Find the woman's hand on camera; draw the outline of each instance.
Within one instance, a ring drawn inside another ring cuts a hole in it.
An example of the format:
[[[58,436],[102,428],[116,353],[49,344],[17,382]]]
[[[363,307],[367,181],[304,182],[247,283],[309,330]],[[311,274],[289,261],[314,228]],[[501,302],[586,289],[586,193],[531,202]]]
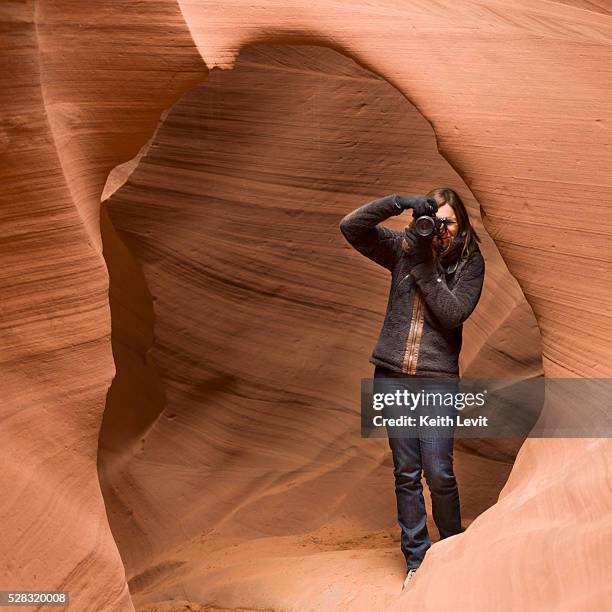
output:
[[[432,216],[436,213],[438,208],[436,200],[431,196],[405,196],[395,195],[394,200],[395,206],[401,211],[408,209],[412,209],[414,219],[424,215]]]
[[[415,265],[429,261],[433,259],[432,246],[432,240],[433,234],[428,237],[423,237],[417,234],[414,228],[406,227],[404,232],[405,234],[404,238],[407,244],[408,251],[413,260]]]

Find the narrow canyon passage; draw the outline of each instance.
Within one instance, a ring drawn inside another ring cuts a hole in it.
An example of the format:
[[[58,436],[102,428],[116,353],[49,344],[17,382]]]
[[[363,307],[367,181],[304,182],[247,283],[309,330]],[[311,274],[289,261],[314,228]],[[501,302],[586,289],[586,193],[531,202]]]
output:
[[[480,221],[479,206],[457,174],[438,152],[433,128],[393,86],[344,56],[324,47],[261,45],[244,48],[233,70],[215,70],[164,114],[157,131],[138,158],[110,174],[101,215],[105,259],[109,268],[113,350],[117,374],[110,389],[100,437],[99,472],[110,524],[124,563],[136,607],[182,592],[197,601],[217,601],[229,606],[273,606],[307,597],[302,575],[310,575],[309,589],[331,582],[348,585],[367,574],[402,573],[389,449],[385,440],[362,440],[359,435],[359,380],[372,374],[367,358],[382,323],[389,281],[384,270],[350,250],[339,233],[338,219],[360,204],[389,193],[425,193],[435,186],[450,186],[462,194],[482,241],[488,271],[481,303],[465,326],[461,368],[466,377],[527,377],[542,376],[540,336],[533,314]],[[456,464],[465,526],[494,503],[507,478],[520,440],[457,440]],[[406,221],[396,218],[387,225],[399,230]]]
[[[362,440],[358,434],[358,379],[372,373],[367,358],[382,321],[388,276],[345,243],[336,224],[348,210],[387,192],[420,192],[445,182],[463,194],[478,225],[478,202],[494,245],[486,238],[487,284],[478,310],[465,328],[464,375],[538,376],[588,382],[610,379],[612,335],[612,226],[605,223],[612,186],[612,43],[609,3],[598,0],[435,2],[312,2],[173,0],[87,2],[33,0],[3,3],[0,199],[2,451],[2,582],[7,588],[68,590],[72,609],[108,612],[178,612],[174,597],[232,608],[344,610],[601,610],[612,600],[612,443],[610,437],[529,439],[519,447],[510,441],[459,443],[457,458],[466,534],[434,544],[410,591],[399,594],[402,576],[388,449],[383,440]],[[345,55],[311,47],[247,47],[255,42],[322,45]],[[531,309],[508,274],[493,246],[497,247]],[[607,398],[597,408],[611,412]]]

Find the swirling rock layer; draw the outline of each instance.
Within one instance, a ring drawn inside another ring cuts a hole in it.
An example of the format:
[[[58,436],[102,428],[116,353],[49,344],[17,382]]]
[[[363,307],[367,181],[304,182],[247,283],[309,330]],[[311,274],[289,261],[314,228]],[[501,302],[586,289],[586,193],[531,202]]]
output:
[[[324,580],[353,555],[351,541],[391,570],[401,564],[396,535],[390,453],[385,440],[361,440],[356,429],[360,378],[372,375],[367,359],[382,322],[389,281],[388,272],[351,250],[339,232],[338,222],[348,211],[379,195],[397,191],[423,193],[437,185],[454,187],[464,196],[482,238],[489,271],[482,301],[466,326],[462,368],[479,376],[534,376],[541,373],[539,334],[531,311],[479,219],[478,204],[437,150],[431,126],[391,84],[336,52],[319,46],[261,46],[244,49],[232,71],[214,70],[204,83],[190,91],[169,111],[134,168],[121,168],[109,178],[109,190],[125,181],[104,204],[105,251],[109,263],[115,356],[119,373],[111,389],[101,439],[101,471],[113,530],[121,549],[135,601],[154,601],[167,583],[183,582],[195,600],[240,602],[238,585],[255,580],[263,592],[298,549],[301,558],[290,560],[297,568],[314,563],[327,568],[318,579]],[[472,441],[458,444],[457,468],[461,475],[464,517],[467,524],[496,500],[516,451],[511,444]],[[237,543],[249,555],[209,561],[232,552]],[[278,607],[281,601],[261,597],[256,605]],[[408,220],[396,216],[388,224],[400,229]],[[298,596],[290,586],[283,604]],[[282,537],[283,555],[276,547]]]
[[[226,199],[205,198],[211,213],[214,253],[202,241],[193,206],[204,199],[200,172],[183,168],[163,186],[192,203],[158,246],[130,236],[139,230],[133,218],[116,236],[108,223],[104,255],[113,276],[113,331],[117,376],[108,400],[125,399],[124,421],[108,410],[100,465],[115,542],[112,538],[96,474],[97,436],[113,375],[108,280],[98,226],[98,203],[110,169],[130,161],[149,140],[161,114],[214,67],[231,68],[241,48],[252,41],[325,45],[346,53],[403,93],[433,126],[439,151],[459,174],[483,209],[485,224],[532,309],[541,333],[544,372],[547,376],[610,377],[610,230],[604,219],[610,188],[610,27],[606,3],[581,0],[377,3],[198,1],[132,3],[116,0],[99,5],[72,0],[5,2],[0,9],[2,61],[0,144],[2,338],[3,495],[0,540],[8,556],[0,574],[8,589],[61,588],[71,591],[74,609],[133,610],[126,579],[137,603],[179,597],[225,605],[309,609],[390,607],[397,598],[401,574],[396,545],[387,546],[391,482],[377,480],[384,448],[365,445],[346,425],[353,422],[356,384],[375,333],[372,323],[386,287],[374,270],[347,249],[338,251],[332,220],[358,200],[395,190],[399,181],[417,191],[429,186],[428,174],[407,180],[406,144],[395,146],[397,167],[390,169],[386,150],[360,160],[341,189],[320,182],[331,162],[324,157],[301,178],[289,172],[267,177],[263,161],[273,161],[265,143],[285,122],[276,120],[259,144],[243,128],[247,159],[262,156],[258,177],[222,178],[219,167],[207,169],[214,190]],[[431,609],[602,609],[610,599],[611,453],[609,440],[528,440],[521,448],[499,500],[474,520],[465,534],[433,545],[416,583],[396,602]],[[501,281],[489,287],[499,291],[505,325],[484,302],[470,328],[464,370],[511,366],[513,373],[537,372],[537,349],[507,351],[525,345],[511,329],[515,317],[531,328],[530,311]],[[211,302],[205,337],[188,313],[171,322],[177,310],[159,288],[171,279],[179,306],[217,291],[223,299]],[[485,470],[477,463],[459,478],[494,492],[503,482],[508,468]],[[142,220],[176,214],[166,195],[143,190],[152,206]],[[361,126],[364,138],[386,145],[390,126],[378,110],[377,123]],[[210,273],[256,252],[259,257],[239,268],[231,288]],[[340,300],[337,285],[313,283],[332,267],[351,271]],[[304,376],[335,353],[342,356],[326,370],[316,372],[317,385],[303,393]],[[270,383],[270,370],[284,376],[299,370],[281,398]],[[260,427],[283,407],[295,417],[292,426]],[[254,428],[237,428],[246,400],[257,405]],[[464,498],[472,517],[495,500],[474,494]],[[301,97],[316,119],[316,91],[309,86]],[[277,273],[292,260],[298,282],[286,283]],[[270,231],[270,223],[297,233],[289,244]],[[355,135],[338,128],[337,155]],[[260,319],[251,319],[240,299],[248,295]],[[321,125],[341,128],[347,115],[336,111],[335,123],[326,118]],[[300,141],[309,160],[316,130]],[[237,333],[246,340],[228,350],[224,340]],[[186,250],[178,250],[176,228],[183,227]],[[201,506],[193,505],[193,486],[202,487]],[[151,345],[175,351],[154,359]],[[269,351],[285,341],[285,360]],[[125,371],[133,375],[133,385],[118,382]],[[218,152],[240,162],[238,151]],[[204,350],[210,367],[201,378]],[[365,113],[377,103],[366,95]],[[348,488],[338,491],[338,471]],[[317,319],[313,304],[326,305]],[[234,130],[241,117],[226,118]],[[209,551],[196,564],[196,551]],[[317,137],[329,146],[325,129]],[[279,463],[289,470],[278,479]],[[214,425],[204,430],[202,415]]]

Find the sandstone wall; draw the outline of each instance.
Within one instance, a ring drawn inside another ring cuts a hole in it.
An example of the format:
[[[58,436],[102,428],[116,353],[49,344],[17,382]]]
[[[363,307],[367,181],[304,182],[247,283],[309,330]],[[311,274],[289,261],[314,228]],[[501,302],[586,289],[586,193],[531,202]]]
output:
[[[64,588],[72,592],[79,609],[132,610],[120,557],[107,524],[95,468],[97,437],[114,368],[111,351],[107,275],[98,226],[98,201],[111,168],[131,160],[151,137],[161,113],[217,66],[230,69],[241,48],[252,41],[333,46],[401,91],[434,127],[439,152],[452,164],[486,214],[484,220],[511,274],[517,279],[541,329],[544,369],[546,376],[601,377],[610,376],[610,229],[602,222],[576,227],[577,210],[607,211],[610,186],[610,26],[605,3],[501,1],[452,3],[286,2],[148,2],[146,6],[116,0],[95,11],[88,2],[5,2],[0,10],[3,74],[0,175],[2,179],[2,383],[4,491],[0,540],[11,555],[1,571],[7,588]],[[465,534],[434,546],[415,585],[397,604],[477,609],[558,608],[600,609],[610,598],[610,445],[608,440],[530,440],[523,445],[498,502],[477,518]],[[153,558],[161,542],[147,540],[124,561],[150,558],[156,563],[133,583],[143,591],[160,577],[176,573],[193,595],[222,597],[224,605],[257,605],[371,608],[394,601],[393,547],[388,547],[388,565],[378,563],[387,553],[350,537],[324,555],[304,555],[302,563],[288,565],[276,590],[261,590],[278,566],[262,561],[255,576],[235,590],[214,567],[205,585],[181,563],[180,553]],[[368,483],[361,452],[358,463],[343,468],[366,479],[345,501],[352,510],[363,502],[362,487],[382,495],[372,514],[387,506],[384,483]],[[153,506],[140,529],[145,534],[180,531],[162,521],[175,510]],[[268,488],[269,517],[279,514],[290,479],[256,484]],[[334,480],[305,491],[303,508],[334,493]],[[229,524],[239,544],[249,527],[237,507]],[[230,434],[219,430],[192,435],[199,443],[221,444]],[[287,286],[266,276],[271,298],[287,299]],[[353,347],[361,356],[372,338],[361,329]],[[235,389],[236,378],[223,372],[212,384]],[[272,465],[279,450],[262,444],[260,455]],[[209,482],[222,509],[225,490],[220,482]],[[250,549],[238,546],[233,565],[239,569]],[[324,546],[335,538],[325,532],[309,535]],[[170,472],[164,486],[172,480],[180,500],[180,474]],[[325,576],[329,589],[321,590],[319,568],[336,568]],[[197,510],[182,518],[188,529],[200,519]],[[338,464],[351,453],[340,437]],[[177,395],[190,391],[178,381],[170,390]],[[227,566],[233,563],[223,544],[218,550]],[[185,239],[198,249],[194,226]],[[146,287],[141,277],[141,307],[146,308]],[[281,319],[273,322],[294,333],[293,325]],[[148,342],[147,330],[134,329],[135,336]],[[294,455],[313,460],[303,445]],[[283,535],[270,542],[283,551]],[[334,400],[339,407],[351,399],[340,395]],[[339,536],[356,526],[348,520]],[[309,286],[304,268],[300,287]],[[284,223],[292,216],[274,211]],[[257,334],[250,320],[245,333]],[[160,595],[174,596],[171,585]]]

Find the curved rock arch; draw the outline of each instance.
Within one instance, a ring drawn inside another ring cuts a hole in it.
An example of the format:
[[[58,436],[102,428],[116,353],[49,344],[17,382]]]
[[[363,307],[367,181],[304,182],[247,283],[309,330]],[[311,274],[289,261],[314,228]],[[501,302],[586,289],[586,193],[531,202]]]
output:
[[[111,523],[124,558],[135,602],[152,601],[168,581],[178,583],[192,599],[231,602],[241,597],[234,566],[217,561],[216,578],[196,560],[216,558],[234,546],[248,549],[257,566],[272,563],[270,544],[282,535],[287,552],[298,547],[304,557],[294,569],[317,562],[321,569],[314,581],[333,580],[341,593],[343,580],[329,578],[351,561],[347,541],[373,542],[375,548],[396,533],[386,442],[362,441],[354,430],[354,392],[361,376],[369,376],[367,341],[373,341],[386,300],[387,275],[346,247],[337,227],[340,217],[361,202],[392,190],[426,192],[435,184],[451,185],[462,194],[482,238],[488,273],[482,301],[467,325],[461,368],[471,376],[541,376],[539,336],[532,312],[481,224],[475,198],[436,150],[435,137],[429,123],[386,81],[330,48],[308,45],[268,44],[243,47],[232,70],[212,70],[207,80],[189,91],[168,112],[140,156],[110,174],[103,204],[103,236],[111,280],[114,350],[118,374],[109,393],[100,444],[100,471]],[[466,525],[493,503],[506,479],[520,441],[463,440],[458,445]],[[402,563],[368,549],[364,557],[382,573],[395,571]],[[365,489],[351,510],[343,501],[357,485]],[[361,462],[368,478],[343,473],[344,468]],[[277,608],[290,602],[258,599],[250,605]],[[320,486],[320,502],[304,509],[300,505]],[[339,560],[328,566],[321,551],[335,551]],[[271,566],[258,591],[280,570]],[[241,580],[248,582],[255,567],[243,567]],[[291,417],[291,425],[285,433],[277,419]],[[285,588],[299,599],[301,588],[296,583]],[[171,564],[157,562],[179,549]],[[249,440],[245,448],[234,449],[235,439]],[[159,485],[177,477],[181,486]],[[302,525],[294,524],[290,516],[301,516]],[[389,221],[399,230],[402,220]]]

